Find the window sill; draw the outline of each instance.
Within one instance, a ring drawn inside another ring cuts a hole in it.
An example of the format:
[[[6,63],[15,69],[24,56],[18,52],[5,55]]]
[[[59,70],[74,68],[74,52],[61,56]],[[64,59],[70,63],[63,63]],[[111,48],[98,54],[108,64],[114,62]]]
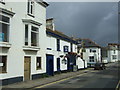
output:
[[[0,47],[5,48],[10,48],[11,46],[11,44],[7,42],[0,42]]]
[[[37,51],[41,49],[39,47],[31,46],[23,46],[23,50],[28,51]]]
[[[35,16],[31,14],[28,13],[27,15],[32,17],[35,18]]]

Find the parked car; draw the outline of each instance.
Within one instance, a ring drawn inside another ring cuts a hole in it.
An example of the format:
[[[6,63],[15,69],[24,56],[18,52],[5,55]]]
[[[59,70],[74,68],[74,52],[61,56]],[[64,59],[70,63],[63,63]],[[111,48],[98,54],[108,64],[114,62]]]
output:
[[[108,64],[108,62],[105,58],[103,61],[102,59],[102,63]]]
[[[96,63],[94,69],[95,70],[101,70],[106,69],[105,63]]]

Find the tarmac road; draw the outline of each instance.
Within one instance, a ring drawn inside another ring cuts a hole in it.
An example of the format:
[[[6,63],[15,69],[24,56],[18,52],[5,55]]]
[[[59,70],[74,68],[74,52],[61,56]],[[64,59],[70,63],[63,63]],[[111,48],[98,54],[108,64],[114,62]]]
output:
[[[105,70],[93,70],[90,72],[85,73],[83,74],[77,75],[71,78],[62,80],[60,81],[55,82],[42,86],[38,86],[35,88],[113,88],[114,90],[119,87],[118,86],[118,85],[120,78],[119,73],[118,73],[120,70],[120,61],[119,63],[117,62],[115,63],[109,64]]]

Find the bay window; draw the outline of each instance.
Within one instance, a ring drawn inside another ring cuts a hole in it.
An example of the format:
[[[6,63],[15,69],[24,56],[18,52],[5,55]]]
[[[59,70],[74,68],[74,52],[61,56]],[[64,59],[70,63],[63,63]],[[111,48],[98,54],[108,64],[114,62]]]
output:
[[[39,28],[30,24],[25,24],[25,45],[28,46],[38,46],[39,40]]]
[[[0,42],[8,42],[9,40],[9,29],[10,21],[9,23],[10,20],[8,19],[10,18],[2,15],[0,15]]]

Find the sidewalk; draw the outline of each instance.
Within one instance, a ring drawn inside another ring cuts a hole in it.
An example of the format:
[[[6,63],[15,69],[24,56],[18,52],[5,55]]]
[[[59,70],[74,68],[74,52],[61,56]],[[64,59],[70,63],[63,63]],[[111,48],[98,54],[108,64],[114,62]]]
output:
[[[58,81],[62,79],[63,79],[77,75],[79,75],[87,72],[93,70],[92,68],[87,68],[89,69],[81,70],[80,70],[76,72],[69,72],[65,73],[57,74],[53,76],[48,77],[39,79],[27,81],[25,82],[21,82],[17,83],[4,86],[1,87],[4,88],[32,88],[36,86],[39,86],[47,84],[53,82]]]

